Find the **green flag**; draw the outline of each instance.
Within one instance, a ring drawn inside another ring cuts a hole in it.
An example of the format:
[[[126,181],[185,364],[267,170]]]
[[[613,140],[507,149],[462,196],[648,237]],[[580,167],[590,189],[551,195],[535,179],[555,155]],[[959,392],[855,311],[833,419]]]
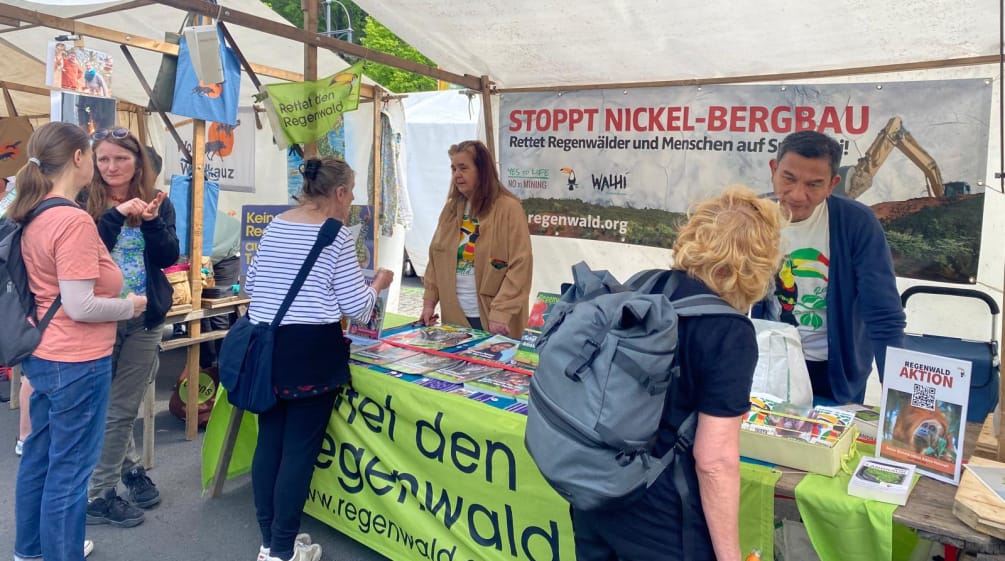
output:
[[[356,110],[358,106],[363,63],[359,62],[342,71],[320,80],[309,82],[263,85],[259,98],[263,101],[277,140],[283,146],[317,141],[330,131],[344,112]]]

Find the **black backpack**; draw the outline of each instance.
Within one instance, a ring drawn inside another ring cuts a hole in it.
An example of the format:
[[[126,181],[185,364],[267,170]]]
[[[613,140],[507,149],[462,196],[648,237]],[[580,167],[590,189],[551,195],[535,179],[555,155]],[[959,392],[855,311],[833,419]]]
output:
[[[41,320],[37,317],[35,299],[29,288],[28,278],[22,255],[21,242],[24,229],[29,222],[48,209],[60,206],[78,206],[71,201],[61,198],[51,198],[45,200],[29,214],[23,223],[18,223],[7,217],[0,218],[0,324],[4,325],[4,333],[0,340],[0,365],[13,366],[18,364],[30,355],[40,343],[43,331],[59,308],[62,300],[58,297]]]

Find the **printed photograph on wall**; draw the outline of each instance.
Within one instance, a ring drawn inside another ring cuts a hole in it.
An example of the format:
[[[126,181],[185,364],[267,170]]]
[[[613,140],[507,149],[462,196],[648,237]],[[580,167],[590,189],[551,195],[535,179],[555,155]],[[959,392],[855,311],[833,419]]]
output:
[[[51,120],[76,124],[82,128],[89,134],[102,129],[114,127],[116,123],[116,100],[111,98],[94,97],[73,92],[52,91],[50,95]]]
[[[62,42],[50,41],[47,48],[45,84],[50,87],[78,92],[89,95],[103,97],[111,97],[113,60],[107,53],[77,46],[72,42]]]

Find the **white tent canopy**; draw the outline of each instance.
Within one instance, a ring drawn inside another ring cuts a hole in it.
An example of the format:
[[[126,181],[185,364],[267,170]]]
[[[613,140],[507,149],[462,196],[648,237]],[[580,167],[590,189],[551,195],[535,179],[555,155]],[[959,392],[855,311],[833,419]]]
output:
[[[415,0],[408,3],[358,0],[360,7],[446,70],[460,74],[487,75],[501,88],[677,80],[720,77],[755,76],[961,58],[998,54],[998,1],[955,2],[943,0],[908,0],[901,2],[873,2],[862,0],[803,3],[774,0],[755,2],[712,0],[700,3],[660,0],[484,0],[477,2],[450,2],[442,0]]]

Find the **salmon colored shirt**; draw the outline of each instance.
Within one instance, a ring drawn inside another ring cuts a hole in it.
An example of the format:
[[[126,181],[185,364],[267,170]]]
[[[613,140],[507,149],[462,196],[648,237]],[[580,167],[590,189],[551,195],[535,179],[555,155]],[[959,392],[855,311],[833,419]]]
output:
[[[38,318],[42,317],[50,307],[59,293],[58,280],[95,280],[94,295],[100,298],[118,298],[123,284],[123,276],[100,239],[94,220],[83,209],[66,206],[50,208],[33,220],[24,231],[22,239],[23,257],[28,275],[30,288],[36,299]],[[116,334],[116,321],[92,323],[73,321],[61,306],[43,333],[42,340],[32,355],[50,361],[69,362],[86,362],[111,355]]]

